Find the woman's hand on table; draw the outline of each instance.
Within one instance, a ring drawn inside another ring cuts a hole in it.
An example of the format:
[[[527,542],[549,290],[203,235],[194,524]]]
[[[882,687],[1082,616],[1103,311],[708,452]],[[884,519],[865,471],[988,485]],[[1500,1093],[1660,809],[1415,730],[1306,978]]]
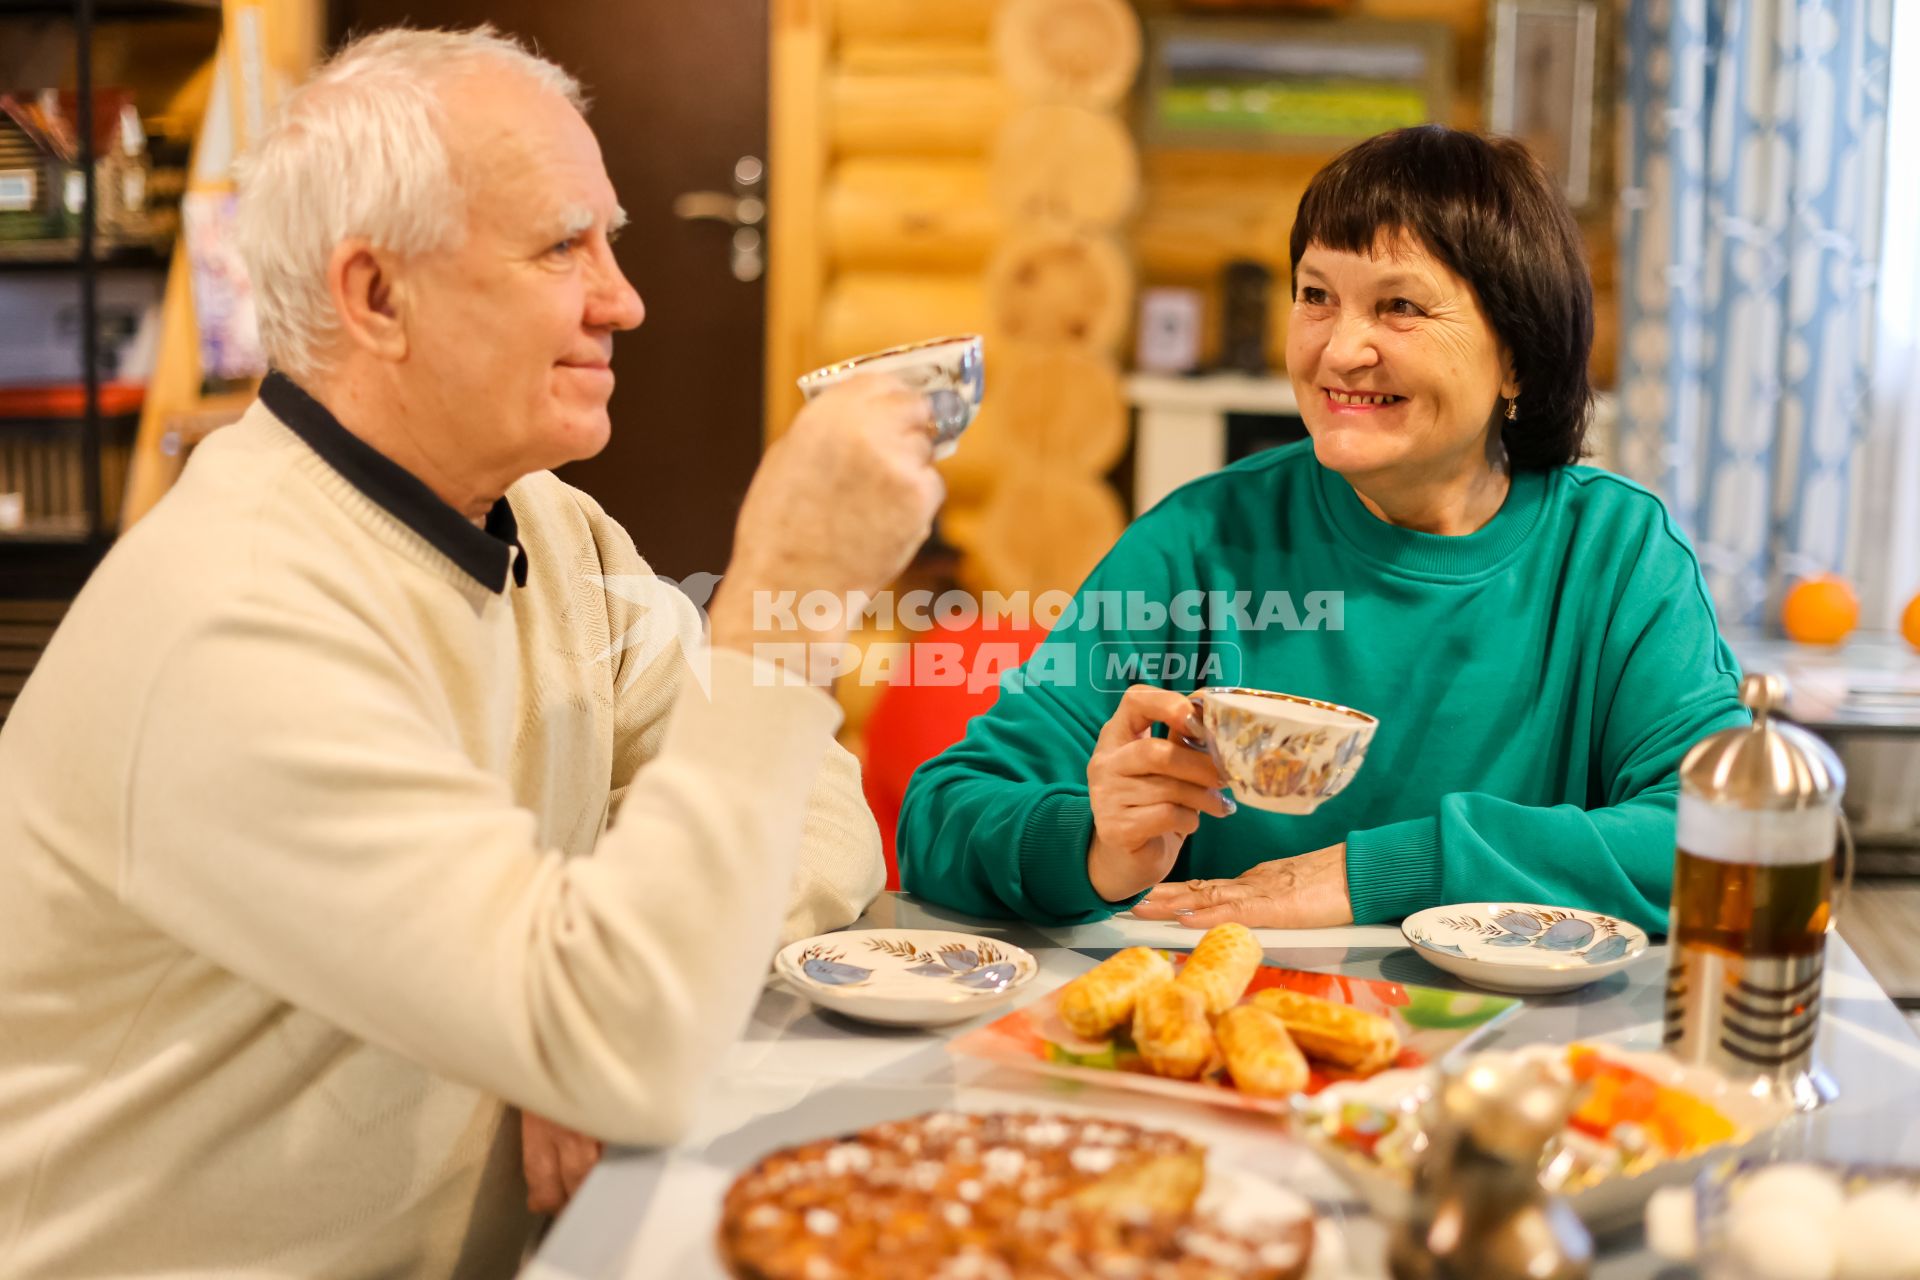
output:
[[[1353,919],[1346,874],[1345,843],[1308,853],[1262,863],[1231,880],[1193,880],[1160,884],[1132,910],[1135,918],[1169,921],[1194,929],[1205,929],[1232,921],[1254,928],[1319,928],[1351,924]]]
[[[531,1212],[545,1214],[557,1213],[565,1206],[593,1168],[602,1154],[603,1146],[598,1140],[528,1112],[521,1112],[524,1175],[528,1188],[528,1207]]]
[[[1197,829],[1201,814],[1226,817],[1234,808],[1221,789],[1223,782],[1210,756],[1180,740],[1197,734],[1190,701],[1180,693],[1138,684],[1129,689],[1099,735],[1086,772],[1095,828],[1086,863],[1089,879],[1097,893],[1110,902],[1126,899],[1162,881],[1188,835]],[[1155,724],[1167,725],[1169,738],[1150,736]]]

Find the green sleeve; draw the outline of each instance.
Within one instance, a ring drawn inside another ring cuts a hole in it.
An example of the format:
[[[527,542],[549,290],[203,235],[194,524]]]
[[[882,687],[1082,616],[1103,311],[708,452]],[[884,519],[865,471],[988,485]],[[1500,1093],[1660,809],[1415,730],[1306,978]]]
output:
[[[1693,552],[1663,511],[1650,529],[1625,582],[1566,583],[1562,590],[1606,591],[1618,597],[1599,645],[1591,715],[1568,715],[1568,732],[1590,731],[1595,772],[1588,805],[1525,806],[1490,794],[1457,792],[1442,797],[1436,814],[1348,834],[1347,864],[1354,919],[1359,924],[1396,919],[1429,906],[1455,902],[1505,900],[1572,906],[1621,916],[1657,933],[1666,930],[1672,883],[1679,762],[1692,745],[1709,734],[1750,720],[1738,697],[1738,664],[1721,635]]]
[[[996,705],[972,721],[964,739],[914,772],[903,805],[896,840],[902,889],[924,900],[983,917],[1018,917],[1047,924],[1083,923],[1104,918],[1139,900],[1108,902],[1090,885],[1085,864],[1094,828],[1085,771],[1099,732],[1119,702],[1126,680],[1108,675],[1116,658],[1167,650],[1168,624],[1126,629],[1126,600],[1164,603],[1169,599],[1170,561],[1179,554],[1180,522],[1151,515],[1135,523],[1076,594],[1073,606],[1024,667],[1005,676]]]

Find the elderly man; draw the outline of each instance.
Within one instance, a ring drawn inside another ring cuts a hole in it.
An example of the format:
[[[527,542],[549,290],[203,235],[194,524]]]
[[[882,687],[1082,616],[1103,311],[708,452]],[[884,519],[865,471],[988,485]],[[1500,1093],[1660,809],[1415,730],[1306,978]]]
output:
[[[622,217],[572,80],[486,30],[384,33],[355,44],[294,95],[246,174],[242,233],[274,372],[247,417],[200,446],[174,492],[112,552],[74,605],[0,737],[0,1267],[8,1275],[466,1276],[512,1271],[530,1230],[514,1106],[603,1139],[661,1144],[682,1130],[700,1078],[744,1024],[779,936],[847,924],[880,885],[876,839],[827,694],[750,656],[759,640],[839,642],[839,633],[755,635],[756,592],[877,590],[905,565],[940,500],[924,406],[893,383],[855,383],[812,404],[764,461],[739,516],[735,556],[711,614],[710,650],[683,653],[672,619],[626,598],[645,568],[623,531],[546,469],[597,452],[607,439],[612,334],[639,325],[643,309],[608,247]],[[541,1180],[553,1181],[557,1129],[535,1124]]]

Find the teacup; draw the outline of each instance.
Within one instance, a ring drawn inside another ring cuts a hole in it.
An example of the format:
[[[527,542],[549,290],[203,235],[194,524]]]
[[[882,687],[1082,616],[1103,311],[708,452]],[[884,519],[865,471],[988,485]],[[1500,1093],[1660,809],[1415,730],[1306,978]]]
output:
[[[948,457],[976,414],[984,393],[983,339],[977,334],[920,341],[857,357],[810,372],[798,379],[798,387],[808,401],[827,388],[859,374],[880,373],[895,377],[926,396],[935,428],[935,459]]]
[[[1306,815],[1346,787],[1360,767],[1379,722],[1375,717],[1345,706],[1290,694],[1247,688],[1207,687],[1190,695],[1197,719],[1204,730],[1204,744],[1239,802],[1258,809],[1290,815]]]

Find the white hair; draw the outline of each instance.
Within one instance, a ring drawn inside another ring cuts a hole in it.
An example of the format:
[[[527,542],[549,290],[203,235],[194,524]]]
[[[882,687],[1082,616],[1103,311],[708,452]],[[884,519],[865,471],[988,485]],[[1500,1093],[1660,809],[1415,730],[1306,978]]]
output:
[[[263,347],[272,365],[299,379],[325,367],[321,356],[339,326],[325,278],[333,249],[347,237],[364,237],[377,247],[408,256],[457,247],[465,233],[466,198],[448,149],[441,89],[451,78],[478,71],[516,70],[585,111],[580,84],[566,71],[486,24],[469,30],[389,29],[361,37],[342,49],[285,99],[273,124],[240,162],[237,242],[254,290]]]

